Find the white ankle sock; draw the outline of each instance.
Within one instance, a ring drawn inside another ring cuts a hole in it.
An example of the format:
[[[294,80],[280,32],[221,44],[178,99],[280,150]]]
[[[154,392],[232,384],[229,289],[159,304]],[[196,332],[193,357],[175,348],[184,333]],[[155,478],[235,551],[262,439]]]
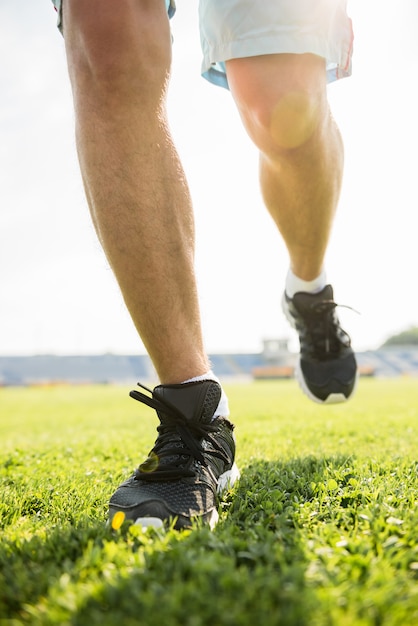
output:
[[[322,270],[321,274],[313,280],[309,281],[302,280],[293,273],[291,269],[289,269],[286,277],[285,290],[286,293],[289,298],[293,298],[294,295],[299,292],[318,293],[326,286],[327,280],[326,271]]]
[[[228,402],[228,399],[223,389],[222,390],[221,397],[217,408],[215,411],[213,418],[220,417],[228,417],[230,414]],[[193,382],[197,382],[205,380],[212,380],[220,384],[219,380],[211,369],[207,373],[194,377],[183,382],[182,384]]]

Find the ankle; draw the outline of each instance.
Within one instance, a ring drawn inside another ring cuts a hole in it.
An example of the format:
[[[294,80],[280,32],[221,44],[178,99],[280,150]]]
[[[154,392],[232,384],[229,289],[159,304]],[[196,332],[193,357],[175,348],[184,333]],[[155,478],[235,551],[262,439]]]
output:
[[[312,293],[319,293],[327,285],[327,280],[326,271],[323,269],[321,273],[317,277],[312,280],[307,281],[302,279],[295,275],[291,269],[289,269],[286,279],[285,288],[286,293],[289,298],[293,298],[294,295],[299,292]]]
[[[212,418],[223,417],[228,417],[230,414],[229,408],[228,399],[221,385],[221,397],[218,405]],[[182,382],[182,384],[207,380],[212,380],[220,384],[218,377],[214,374],[212,370],[210,370],[202,375],[197,376],[189,379]]]

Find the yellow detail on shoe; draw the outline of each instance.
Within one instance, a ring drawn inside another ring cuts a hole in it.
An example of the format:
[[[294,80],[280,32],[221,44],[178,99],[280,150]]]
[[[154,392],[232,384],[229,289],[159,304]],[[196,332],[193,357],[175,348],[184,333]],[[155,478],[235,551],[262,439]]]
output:
[[[111,526],[113,530],[119,530],[125,520],[125,513],[121,511],[117,511],[111,521]]]

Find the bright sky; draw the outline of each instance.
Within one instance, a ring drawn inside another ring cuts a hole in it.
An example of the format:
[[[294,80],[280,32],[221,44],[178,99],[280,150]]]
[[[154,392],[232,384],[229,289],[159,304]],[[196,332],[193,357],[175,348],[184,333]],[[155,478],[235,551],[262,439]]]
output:
[[[109,268],[93,233],[82,189],[75,152],[72,105],[62,40],[55,28],[55,14],[48,0],[0,1],[0,355],[43,353],[136,353],[144,351],[123,304]],[[416,275],[418,266],[418,158],[415,151],[418,138],[417,40],[418,4],[415,0],[352,0],[350,6],[356,35],[353,76],[329,87],[329,99],[346,144],[346,161],[344,186],[327,260],[328,277],[334,285],[336,301],[360,310],[361,316],[341,308],[340,316],[358,351],[379,346],[388,335],[418,323],[418,292]],[[279,308],[288,263],[284,246],[262,204],[257,181],[257,154],[242,128],[229,93],[210,85],[199,76],[200,58],[195,1],[178,0],[178,12],[172,24],[174,36],[174,64],[170,95],[170,117],[172,130],[187,173],[195,205],[197,233],[197,270],[207,351],[260,351],[263,337],[293,337]]]

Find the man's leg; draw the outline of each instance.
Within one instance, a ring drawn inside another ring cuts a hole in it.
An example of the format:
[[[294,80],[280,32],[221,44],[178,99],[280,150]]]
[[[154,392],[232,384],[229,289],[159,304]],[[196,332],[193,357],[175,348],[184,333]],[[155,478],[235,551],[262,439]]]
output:
[[[194,272],[194,228],[191,202],[184,174],[170,136],[166,117],[165,100],[171,61],[171,35],[164,0],[118,0],[116,8],[114,0],[65,0],[63,23],[69,69],[75,103],[77,147],[86,193],[97,233],[116,277],[133,320],[150,355],[162,383],[177,383],[209,371],[209,366],[203,346]]]
[[[262,194],[266,205],[284,239],[290,258],[290,267],[284,299],[284,309],[289,319],[299,332],[301,355],[297,370],[297,376],[303,389],[311,399],[321,402],[340,402],[349,398],[355,388],[357,367],[349,338],[339,325],[331,286],[325,283],[324,260],[340,192],[343,167],[343,147],[339,131],[331,115],[326,94],[325,60],[312,54],[276,54],[231,60],[226,63],[229,85],[247,131],[260,152],[260,177]]]
[[[228,82],[248,133],[260,151],[260,176],[262,193],[266,205],[283,237],[289,252],[291,268],[295,275],[304,280],[309,281],[317,277],[321,272],[340,191],[343,165],[343,147],[338,129],[331,116],[326,95],[325,60],[313,55],[293,55],[283,54],[232,60],[227,62]]]
[[[171,38],[164,0],[65,0],[63,22],[69,69],[75,103],[77,147],[86,193],[96,230],[120,286],[130,313],[155,366],[161,382],[152,392],[134,391],[130,396],[156,409],[161,423],[158,437],[148,459],[113,494],[109,503],[109,514],[113,528],[118,528],[126,519],[147,525],[159,525],[168,520],[174,521],[178,528],[189,527],[194,519],[213,525],[217,520],[217,494],[237,478],[238,472],[234,464],[235,446],[232,424],[228,420],[228,405],[220,386],[211,373],[203,345],[194,271],[194,225],[190,197],[183,171],[169,133],[165,108],[165,99],[171,60]]]

